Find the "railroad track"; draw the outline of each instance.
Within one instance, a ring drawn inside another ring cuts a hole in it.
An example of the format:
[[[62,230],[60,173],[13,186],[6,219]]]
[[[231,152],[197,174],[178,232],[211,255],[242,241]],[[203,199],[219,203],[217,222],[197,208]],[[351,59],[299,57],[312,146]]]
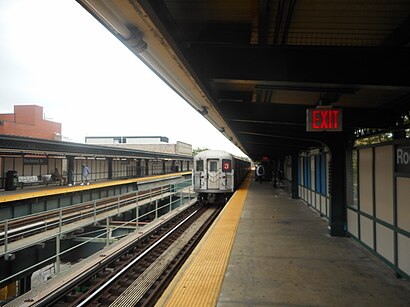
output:
[[[221,210],[221,207],[203,207],[198,203],[171,220],[166,222],[152,233],[148,234],[136,242],[126,250],[109,259],[80,278],[67,284],[56,293],[52,294],[35,306],[150,306],[154,304],[180,267]]]

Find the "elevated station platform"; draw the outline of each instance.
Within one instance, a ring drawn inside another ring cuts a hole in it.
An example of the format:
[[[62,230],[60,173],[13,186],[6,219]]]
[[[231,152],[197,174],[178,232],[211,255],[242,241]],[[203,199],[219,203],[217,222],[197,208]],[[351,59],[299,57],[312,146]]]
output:
[[[89,190],[125,185],[135,183],[141,183],[158,181],[175,177],[187,176],[191,174],[191,171],[167,174],[127,179],[111,180],[104,180],[96,182],[92,182],[88,185],[82,185],[78,184],[73,186],[62,185],[64,186],[55,185],[32,187],[21,189],[17,189],[13,191],[1,191],[0,196],[0,204],[10,202],[48,196],[52,196],[62,194],[72,193]]]
[[[192,172],[182,172],[126,179],[107,180],[103,180],[92,182],[88,185],[62,186],[57,185],[41,186],[35,186],[22,189],[17,189],[13,191],[0,191],[0,222],[6,220],[14,219],[37,213],[87,202],[99,200],[104,198],[118,196],[122,194],[145,190],[176,183],[181,181],[181,179],[189,180]]]
[[[273,188],[270,183],[256,183],[250,177],[245,182],[228,203],[221,215],[158,302],[156,306],[398,306],[408,306],[410,299],[410,282],[396,278],[394,271],[366,249],[351,238],[339,237],[331,237],[328,233],[328,222],[300,200],[295,200],[282,190]]]

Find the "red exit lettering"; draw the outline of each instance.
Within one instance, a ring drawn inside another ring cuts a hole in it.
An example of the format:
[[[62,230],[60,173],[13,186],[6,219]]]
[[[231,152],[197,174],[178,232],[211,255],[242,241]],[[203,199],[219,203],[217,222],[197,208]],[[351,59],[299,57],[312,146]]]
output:
[[[312,113],[312,128],[315,129],[337,129],[340,127],[338,126],[339,120],[339,110],[313,110]]]

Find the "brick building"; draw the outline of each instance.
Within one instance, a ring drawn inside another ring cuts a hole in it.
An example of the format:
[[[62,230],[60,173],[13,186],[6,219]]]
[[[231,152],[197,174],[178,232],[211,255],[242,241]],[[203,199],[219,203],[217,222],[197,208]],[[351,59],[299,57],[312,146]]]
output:
[[[170,144],[168,138],[164,136],[89,136],[85,137],[85,144],[94,144],[107,146],[149,151],[165,153],[179,154],[183,155],[192,156],[192,146],[193,145],[178,141],[174,144]]]
[[[4,134],[39,138],[53,140],[60,140],[61,134],[61,123],[51,121],[43,119],[43,107],[35,105],[14,105],[14,113],[10,114],[0,114],[0,134]]]

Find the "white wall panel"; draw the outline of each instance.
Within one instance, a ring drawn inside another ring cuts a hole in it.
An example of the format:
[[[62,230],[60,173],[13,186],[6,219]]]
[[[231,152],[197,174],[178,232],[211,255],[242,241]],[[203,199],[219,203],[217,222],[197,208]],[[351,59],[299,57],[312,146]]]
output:
[[[330,216],[329,211],[329,206],[330,200],[328,199],[326,199],[326,216],[329,217]]]
[[[32,167],[32,171],[31,175],[37,176],[40,175],[40,165],[33,165]],[[60,170],[61,173],[64,173],[62,172],[64,171]]]
[[[372,170],[372,148],[367,148],[359,150],[359,178],[360,200],[360,205],[361,211],[365,212],[373,216],[373,191],[372,184],[373,180],[372,175],[373,177]]]
[[[310,189],[311,204],[311,205],[315,207],[315,192],[311,190]]]
[[[376,217],[388,223],[393,224],[393,160],[393,146],[389,145],[390,146],[375,147],[375,195]]]
[[[362,242],[363,242],[371,248],[374,248],[373,239],[374,236],[373,231],[373,221],[363,216],[360,216],[360,233]]]
[[[6,175],[7,171],[13,170],[14,169],[13,166],[13,158],[4,158],[4,175]]]
[[[14,170],[17,171],[17,175],[20,176],[27,175],[31,175],[31,165],[27,165],[23,166],[23,159],[21,158],[15,158],[14,161],[14,168],[10,168],[10,170]],[[11,166],[13,165],[12,163]]]
[[[14,170],[18,172],[18,175],[22,175],[23,173],[23,159],[21,158],[15,158],[15,161]]]
[[[410,178],[405,178],[397,177],[397,211],[398,227],[409,232],[410,232]]]
[[[40,171],[41,175],[43,175],[47,174],[48,170],[47,165],[40,165]]]
[[[326,205],[327,201],[326,197],[322,196],[321,197],[321,212],[327,216]]]
[[[354,210],[347,209],[347,217],[348,227],[348,231],[352,234],[357,238],[358,238],[358,223],[357,212],[353,211]]]
[[[316,194],[315,192],[311,192],[311,204],[313,208],[316,208]]]
[[[81,162],[83,161],[79,160],[73,160],[75,161],[74,164],[74,172],[75,176],[74,181],[76,182],[77,180],[77,182],[81,180]]]
[[[410,275],[410,238],[404,236],[400,234],[398,234],[398,266],[401,270]]]
[[[96,164],[96,160],[89,160],[88,162],[88,166],[90,170],[91,173],[89,177],[89,180],[95,179],[95,173],[97,170]]]
[[[321,202],[320,204],[321,200],[321,196],[318,192],[316,195],[316,207],[319,212],[321,209]]]
[[[376,238],[377,252],[392,263],[394,263],[394,235],[393,230],[390,229],[380,224],[376,224]]]

